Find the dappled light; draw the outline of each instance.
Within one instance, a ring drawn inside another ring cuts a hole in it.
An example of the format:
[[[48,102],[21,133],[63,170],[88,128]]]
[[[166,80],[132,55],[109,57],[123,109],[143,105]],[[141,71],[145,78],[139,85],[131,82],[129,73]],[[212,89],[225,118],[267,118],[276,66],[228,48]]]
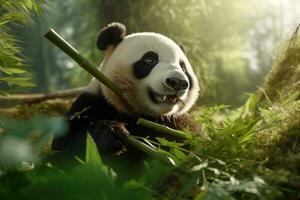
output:
[[[129,0],[116,1],[104,0],[51,1],[47,0],[0,0],[0,199],[193,199],[197,200],[220,199],[300,199],[300,146],[299,142],[300,120],[300,0],[226,0],[151,0],[147,1]]]

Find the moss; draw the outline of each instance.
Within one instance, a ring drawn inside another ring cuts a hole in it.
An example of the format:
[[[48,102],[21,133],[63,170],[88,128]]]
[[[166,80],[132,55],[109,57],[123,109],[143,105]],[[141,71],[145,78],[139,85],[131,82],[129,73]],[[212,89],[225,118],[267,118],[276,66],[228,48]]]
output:
[[[272,100],[278,99],[278,92],[282,92],[286,94],[292,94],[295,92],[300,91],[300,40],[298,31],[300,27],[298,27],[292,37],[287,43],[286,45],[280,48],[281,50],[278,55],[274,61],[270,72],[267,76],[265,80],[264,89],[268,97]]]
[[[0,109],[0,115],[3,115],[17,119],[28,119],[34,116],[44,115],[51,116],[63,116],[65,112],[66,113],[70,106],[72,100],[68,99],[56,99],[52,100],[48,100],[41,103],[35,104],[26,104],[18,105],[12,108],[4,108]]]
[[[260,93],[260,103],[258,115],[262,117],[261,130],[257,132],[252,145],[256,152],[257,161],[262,163],[257,170],[257,173],[261,175],[268,182],[276,185],[298,190],[300,189],[300,92],[300,40],[298,32],[299,26],[291,39],[279,55],[275,60],[271,70],[266,79],[264,87],[264,91]]]

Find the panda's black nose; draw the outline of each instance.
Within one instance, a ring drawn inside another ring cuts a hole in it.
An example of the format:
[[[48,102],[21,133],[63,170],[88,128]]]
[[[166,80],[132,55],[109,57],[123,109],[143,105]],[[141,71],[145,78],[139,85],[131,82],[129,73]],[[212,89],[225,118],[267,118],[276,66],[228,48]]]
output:
[[[177,78],[167,78],[166,80],[166,84],[170,87],[176,90],[176,91],[183,90],[187,89],[189,85],[188,81],[179,79]]]

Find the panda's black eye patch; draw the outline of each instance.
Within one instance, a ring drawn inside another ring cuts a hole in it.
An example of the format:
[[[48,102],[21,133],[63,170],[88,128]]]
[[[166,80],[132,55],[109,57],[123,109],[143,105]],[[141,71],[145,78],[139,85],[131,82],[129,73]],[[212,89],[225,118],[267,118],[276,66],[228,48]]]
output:
[[[136,61],[133,65],[133,67],[134,75],[139,79],[145,78],[148,75],[158,62],[159,56],[158,58],[158,54],[152,51],[149,51],[145,53],[140,60]]]

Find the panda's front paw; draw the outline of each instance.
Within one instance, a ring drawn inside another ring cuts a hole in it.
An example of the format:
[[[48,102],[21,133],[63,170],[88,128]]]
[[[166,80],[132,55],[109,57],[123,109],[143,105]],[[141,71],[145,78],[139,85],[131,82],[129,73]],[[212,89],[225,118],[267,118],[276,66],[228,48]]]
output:
[[[118,155],[126,151],[126,144],[127,136],[129,133],[126,128],[124,123],[116,121],[108,120],[98,120],[100,121],[95,121],[90,123],[88,130],[97,145],[98,149],[103,152],[111,152]]]

